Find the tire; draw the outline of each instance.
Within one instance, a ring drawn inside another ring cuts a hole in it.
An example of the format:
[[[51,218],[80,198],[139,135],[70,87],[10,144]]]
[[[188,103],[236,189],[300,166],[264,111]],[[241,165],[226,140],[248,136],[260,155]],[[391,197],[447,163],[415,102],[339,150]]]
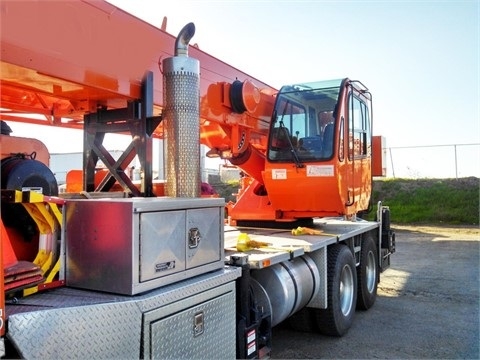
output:
[[[372,234],[368,233],[365,236],[362,242],[362,246],[360,258],[360,264],[357,269],[357,309],[363,310],[367,310],[373,306],[376,300],[379,275],[378,260],[378,251]]]
[[[355,308],[357,293],[357,276],[353,254],[347,246],[339,244],[329,246],[328,250],[327,281],[328,291],[327,295],[328,303],[327,309],[316,309],[315,313],[317,325],[321,334],[332,336],[342,336],[347,333],[353,322],[355,312]]]

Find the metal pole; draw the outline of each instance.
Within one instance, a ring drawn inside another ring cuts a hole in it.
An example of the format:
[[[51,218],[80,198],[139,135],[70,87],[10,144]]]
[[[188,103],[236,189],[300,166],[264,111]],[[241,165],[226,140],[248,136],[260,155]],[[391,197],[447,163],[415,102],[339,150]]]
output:
[[[457,161],[457,146],[455,143],[454,147],[455,159],[455,172],[456,178],[458,181],[458,176]]]
[[[389,148],[390,157],[392,169],[392,174],[394,179],[395,177],[394,165],[393,163],[392,150],[393,149]]]

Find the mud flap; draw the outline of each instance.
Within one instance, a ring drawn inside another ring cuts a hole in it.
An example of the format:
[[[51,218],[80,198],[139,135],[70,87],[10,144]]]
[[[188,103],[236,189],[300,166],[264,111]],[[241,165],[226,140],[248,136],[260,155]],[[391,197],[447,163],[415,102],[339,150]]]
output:
[[[382,218],[381,241],[381,271],[383,271],[390,267],[390,255],[395,252],[395,232],[391,229],[390,222],[390,211],[388,207],[382,207],[381,212],[382,210]]]

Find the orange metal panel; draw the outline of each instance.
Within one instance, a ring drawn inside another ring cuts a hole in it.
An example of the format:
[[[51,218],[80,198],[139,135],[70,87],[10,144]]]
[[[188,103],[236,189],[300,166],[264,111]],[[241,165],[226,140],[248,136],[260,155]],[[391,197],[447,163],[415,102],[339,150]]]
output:
[[[8,267],[13,265],[18,261],[15,253],[9,238],[9,236],[2,221],[0,218],[1,224],[1,230],[2,248],[1,246],[2,254],[3,267]]]
[[[378,176],[385,177],[387,172],[386,165],[386,151],[385,138],[381,136],[372,136],[372,176]]]
[[[83,191],[83,170],[74,170],[67,171],[66,178],[66,193],[79,193]],[[152,185],[153,185],[153,193],[157,196],[165,196],[165,186],[164,182],[158,181],[154,181]],[[108,173],[105,169],[101,169],[95,173],[95,186],[98,186]],[[121,192],[125,190],[117,183],[115,183],[110,191],[116,191]],[[139,181],[133,181],[134,184],[139,190],[141,185]]]
[[[32,138],[28,138],[18,137],[6,135],[0,135],[0,159],[3,159],[19,153],[22,154],[35,156],[35,159],[49,166],[50,155],[45,145],[40,141],[36,139]],[[32,134],[33,137],[36,134]]]
[[[337,170],[338,168],[336,161],[313,164],[308,164],[302,168],[296,168],[294,164],[288,163],[267,163],[264,175],[264,180],[265,184],[268,189],[268,195],[272,205],[276,209],[281,209],[285,216],[289,216],[288,213],[295,213],[295,217],[330,216],[337,216],[345,213],[345,207],[340,194],[340,188],[344,184],[339,177]],[[320,174],[326,171],[326,174]]]

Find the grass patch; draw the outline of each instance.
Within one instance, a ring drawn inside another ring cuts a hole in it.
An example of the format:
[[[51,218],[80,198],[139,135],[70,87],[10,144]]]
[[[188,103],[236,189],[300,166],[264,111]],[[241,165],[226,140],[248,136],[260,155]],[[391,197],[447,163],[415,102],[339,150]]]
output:
[[[383,204],[389,206],[391,211],[391,221],[400,224],[422,224],[479,225],[479,204],[480,194],[479,179],[474,177],[457,179],[400,179],[378,180],[374,181],[373,198],[375,202],[381,200]]]
[[[480,215],[479,211],[480,187],[479,178],[473,177],[455,179],[395,179],[375,180],[373,186],[373,199],[375,204],[379,201],[390,207],[392,223],[403,224],[462,225],[478,225]],[[238,191],[238,180],[227,183],[212,184],[218,193],[228,201],[235,201],[234,193]],[[365,219],[373,220],[376,212],[372,211]]]

